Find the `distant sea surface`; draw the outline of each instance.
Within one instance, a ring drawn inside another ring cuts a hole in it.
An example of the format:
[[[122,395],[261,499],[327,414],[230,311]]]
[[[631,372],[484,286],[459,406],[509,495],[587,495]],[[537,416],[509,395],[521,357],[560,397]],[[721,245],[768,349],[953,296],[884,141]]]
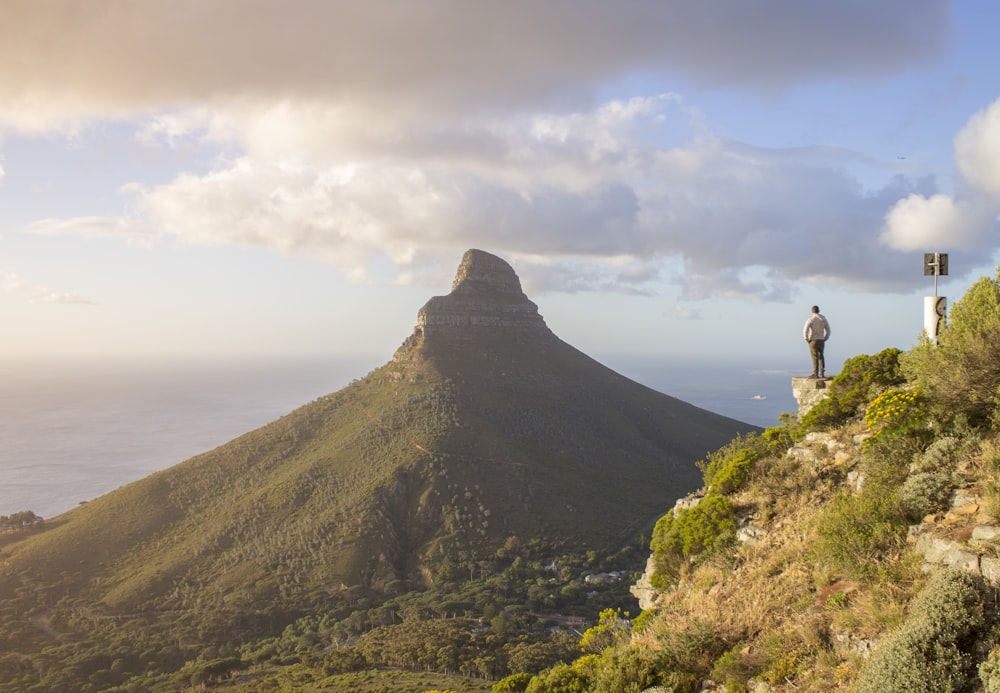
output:
[[[45,362],[0,362],[0,516],[28,509],[47,519],[133,481],[207,451],[274,420],[319,397],[338,390],[386,362],[388,356],[371,357],[223,362],[164,361],[51,363]],[[647,386],[710,411],[762,427],[775,426],[781,413],[797,410],[790,386],[790,372],[769,368],[767,364],[723,369],[692,363],[668,362],[652,357],[612,356],[597,359],[620,373]]]

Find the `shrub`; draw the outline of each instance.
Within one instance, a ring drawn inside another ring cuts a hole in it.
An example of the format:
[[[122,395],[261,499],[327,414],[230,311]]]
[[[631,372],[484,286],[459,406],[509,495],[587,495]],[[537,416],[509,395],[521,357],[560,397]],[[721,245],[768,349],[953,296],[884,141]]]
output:
[[[788,426],[771,427],[760,433],[751,433],[737,436],[734,440],[708,456],[707,460],[697,463],[703,474],[704,485],[712,493],[729,494],[741,488],[748,481],[757,462],[765,456],[779,456],[785,453],[794,443]]]
[[[917,463],[914,471],[930,473],[945,473],[950,474],[954,471],[958,457],[963,445],[960,439],[950,436],[945,436],[937,439],[924,451]]]
[[[996,520],[1000,520],[1000,441],[994,438],[985,440],[979,450],[980,454],[976,466],[979,471],[979,480],[980,490],[984,498],[988,512]]]
[[[759,668],[758,663],[750,661],[741,651],[746,647],[743,643],[739,643],[721,655],[712,666],[711,678],[724,684],[726,691],[733,693],[744,693],[747,689],[747,681],[756,674]]]
[[[950,477],[942,474],[930,473],[918,473],[908,478],[903,485],[900,492],[900,502],[908,518],[912,521],[917,521],[929,514],[945,509],[950,498],[952,486]]]
[[[925,442],[921,436],[900,436],[898,437],[880,437],[873,440],[866,441],[861,468],[865,478],[864,485],[865,493],[878,493],[898,497],[899,490],[909,474],[914,460],[918,458],[925,448]]]
[[[983,693],[1000,693],[1000,648],[995,648],[990,652],[988,656],[978,667],[978,672],[981,683],[983,687]]]
[[[633,633],[641,633],[644,629],[648,627],[650,623],[654,618],[655,610],[648,610],[646,611],[642,611],[637,617],[632,620],[631,628]]]
[[[647,690],[652,686],[663,683],[665,664],[664,657],[653,648],[638,646],[611,648],[602,653],[600,666],[595,668],[595,675],[593,687],[588,693],[636,693]]]
[[[749,448],[743,448],[724,454],[716,453],[709,457],[709,461],[703,470],[706,488],[712,493],[729,494],[741,488],[749,479],[753,464],[761,456],[757,452]]]
[[[942,693],[959,689],[964,684],[966,663],[955,644],[939,641],[930,623],[922,621],[898,631],[888,638],[872,656],[859,679],[857,693]]]
[[[970,425],[981,427],[990,422],[996,408],[998,391],[1000,391],[1000,362],[995,355],[996,344],[1000,341],[1000,281],[982,276],[953,307],[947,322],[941,327],[936,346],[925,338],[901,359],[901,365],[907,376],[928,394],[933,414],[943,421],[949,421],[960,415],[966,417]]]
[[[652,581],[655,588],[663,589],[677,580],[681,566],[685,560],[725,546],[734,541],[737,525],[732,504],[725,496],[708,495],[694,507],[669,512],[658,521],[654,529],[651,545],[655,569]]]
[[[858,355],[846,361],[840,373],[829,384],[829,395],[819,402],[803,417],[799,431],[802,435],[811,430],[826,429],[840,425],[859,415],[865,406],[882,390],[902,384],[906,381],[899,367],[900,349],[890,348],[873,355]]]
[[[902,546],[905,540],[906,522],[897,502],[892,496],[875,490],[869,491],[866,485],[866,491],[857,497],[847,490],[834,497],[819,517],[817,551],[824,556],[838,569],[858,579],[869,581],[877,578],[880,565],[884,565]]]
[[[868,441],[868,445],[880,438],[914,434],[926,436],[930,435],[927,425],[927,416],[924,398],[918,392],[911,390],[890,389],[883,392],[868,404],[865,411],[865,422],[872,436]]]
[[[591,654],[578,659],[572,664],[559,664],[544,672],[532,678],[525,690],[528,693],[591,693],[594,689],[594,670],[599,659],[598,655]]]
[[[586,652],[598,653],[617,643],[623,642],[630,632],[627,612],[623,615],[620,609],[607,608],[600,612],[598,623],[585,631],[580,642],[581,649]]]
[[[760,435],[766,446],[766,453],[770,455],[783,455],[794,443],[789,424],[765,429]]]
[[[662,614],[644,633],[642,642],[651,643],[653,647],[639,648],[641,656],[639,660],[652,664],[657,680],[645,685],[659,685],[678,693],[692,693],[701,689],[699,684],[710,675],[714,664],[725,651],[727,646],[720,638],[712,622],[696,617],[674,618],[666,614]],[[619,693],[623,690],[629,690],[633,682],[620,687],[608,689],[607,693]],[[640,675],[646,668],[637,664],[633,667]],[[607,657],[616,650],[608,650],[602,656]],[[634,682],[641,683],[649,678],[637,678]]]
[[[943,437],[936,440],[918,457],[912,468],[915,473],[905,480],[900,491],[900,502],[910,520],[915,521],[930,513],[946,509],[953,485],[952,478],[962,444],[956,437]]]
[[[986,623],[983,608],[983,592],[981,579],[968,572],[955,569],[947,569],[934,574],[915,599],[912,606],[909,620],[929,620],[942,639],[957,641],[967,639]]]
[[[494,684],[491,689],[492,693],[524,693],[528,685],[532,678],[531,674],[521,672],[508,676]]]
[[[932,693],[961,690],[970,677],[972,660],[969,654],[977,633],[984,626],[981,585],[977,579],[965,571],[945,570],[934,575],[914,601],[910,615],[899,629],[887,637],[869,659],[859,678],[857,693]]]

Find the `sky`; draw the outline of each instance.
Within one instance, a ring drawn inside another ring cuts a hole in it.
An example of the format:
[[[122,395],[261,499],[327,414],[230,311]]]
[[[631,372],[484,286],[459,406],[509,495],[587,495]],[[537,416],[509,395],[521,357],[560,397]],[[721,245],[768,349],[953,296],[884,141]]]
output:
[[[758,361],[804,369],[810,365],[800,330],[814,303],[832,322],[827,363],[916,342],[923,327],[923,297],[934,293],[933,278],[923,275],[924,252],[949,253],[949,272],[937,289],[953,304],[976,278],[995,272],[1000,208],[1000,51],[995,40],[1000,4],[973,0],[846,0],[818,3],[789,0],[571,0],[476,2],[465,0],[212,0],[0,0],[0,359],[159,356],[391,355],[415,326],[417,310],[432,296],[447,293],[463,252],[476,247],[507,259],[554,333],[587,353]]]

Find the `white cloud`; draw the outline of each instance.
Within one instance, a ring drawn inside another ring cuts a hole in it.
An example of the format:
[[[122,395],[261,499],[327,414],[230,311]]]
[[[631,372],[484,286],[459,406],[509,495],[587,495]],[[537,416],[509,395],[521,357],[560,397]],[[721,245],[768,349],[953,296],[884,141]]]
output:
[[[973,189],[994,200],[1000,201],[1000,98],[985,109],[974,114],[955,138],[955,160],[960,173]]]
[[[29,304],[46,303],[92,305],[96,304],[78,294],[56,291],[44,286],[31,284],[22,279],[17,273],[9,271],[0,271],[0,291],[14,293],[27,294],[26,300]]]
[[[938,194],[927,197],[915,194],[911,194],[897,203],[886,216],[882,240],[894,249],[906,251],[917,250],[930,252],[942,249],[973,249],[981,246],[983,242],[990,242],[986,235],[991,227],[991,218],[996,216],[996,209],[969,201],[960,201],[951,196]]]
[[[689,306],[678,304],[674,304],[672,311],[672,315],[678,319],[687,320],[696,320],[701,319],[700,311]]]
[[[51,291],[44,291],[35,299],[31,302],[49,303],[67,305],[97,305],[92,301],[88,300],[77,294]]]
[[[475,246],[548,260],[525,268],[525,277],[542,288],[651,293],[658,282],[677,281],[689,298],[719,295],[786,301],[797,278],[869,288],[906,286],[903,258],[878,247],[878,229],[892,201],[925,188],[899,181],[867,194],[842,165],[854,155],[834,148],[763,149],[717,138],[678,94],[596,102],[603,87],[627,74],[652,79],[682,74],[697,83],[770,91],[821,79],[872,80],[937,57],[949,39],[948,5],[937,0],[845,0],[836,4],[775,0],[692,3],[682,0],[563,0],[486,3],[446,0],[331,3],[318,0],[262,0],[249,11],[243,0],[223,0],[185,5],[106,0],[97,6],[72,0],[10,0],[0,27],[0,124],[35,133],[57,127],[72,131],[99,117],[141,121],[135,137],[147,146],[208,148],[216,156],[163,183],[125,186],[135,200],[132,216],[46,219],[28,226],[28,232],[119,238],[144,245],[161,236],[195,244],[239,243],[310,255],[362,281],[374,258],[385,256],[397,266],[397,281],[419,281],[421,264]],[[748,265],[764,269],[751,277],[740,270]]]
[[[911,194],[898,201],[886,215],[881,238],[886,245],[897,250],[922,250],[929,252],[952,249],[988,251],[1000,245],[997,235],[1000,210],[1000,98],[987,108],[974,114],[955,137],[955,162],[967,188],[962,194]]]
[[[7,292],[11,292],[16,291],[24,287],[24,282],[16,273],[5,271],[0,271],[0,290]]]
[[[493,117],[466,118],[461,129],[441,131],[433,124],[415,120],[388,142],[382,129],[364,138],[351,111],[285,104],[253,112],[239,108],[178,112],[169,123],[158,115],[143,136],[177,146],[207,137],[237,155],[220,158],[208,173],[185,173],[162,185],[126,187],[136,197],[137,217],[46,220],[30,226],[29,231],[122,237],[138,243],[159,235],[194,244],[237,243],[305,254],[338,267],[360,281],[375,257],[385,256],[397,266],[399,282],[420,280],[418,266],[474,246],[525,257],[549,258],[545,267],[526,263],[523,273],[536,289],[595,290],[649,294],[663,280],[680,282],[686,298],[743,296],[755,300],[789,300],[792,282],[799,279],[868,289],[912,286],[911,261],[878,246],[878,230],[887,211],[897,199],[930,190],[897,179],[876,193],[865,192],[844,164],[865,165],[860,156],[830,146],[787,150],[757,148],[713,137],[692,108],[676,95],[604,103],[592,110],[567,114],[539,113],[501,122]],[[683,272],[662,272],[670,264],[683,267]],[[751,277],[743,268],[758,267]]]
[[[154,240],[137,219],[131,218],[84,216],[69,218],[49,218],[37,220],[23,229],[24,232],[39,235],[74,235],[86,238],[114,238],[123,240],[132,245],[147,246]]]

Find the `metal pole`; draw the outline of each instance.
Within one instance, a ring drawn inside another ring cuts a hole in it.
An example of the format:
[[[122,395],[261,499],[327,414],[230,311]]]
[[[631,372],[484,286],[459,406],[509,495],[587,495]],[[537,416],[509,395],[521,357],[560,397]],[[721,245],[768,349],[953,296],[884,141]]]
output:
[[[937,297],[938,293],[938,277],[940,273],[940,253],[934,253],[934,296]]]

